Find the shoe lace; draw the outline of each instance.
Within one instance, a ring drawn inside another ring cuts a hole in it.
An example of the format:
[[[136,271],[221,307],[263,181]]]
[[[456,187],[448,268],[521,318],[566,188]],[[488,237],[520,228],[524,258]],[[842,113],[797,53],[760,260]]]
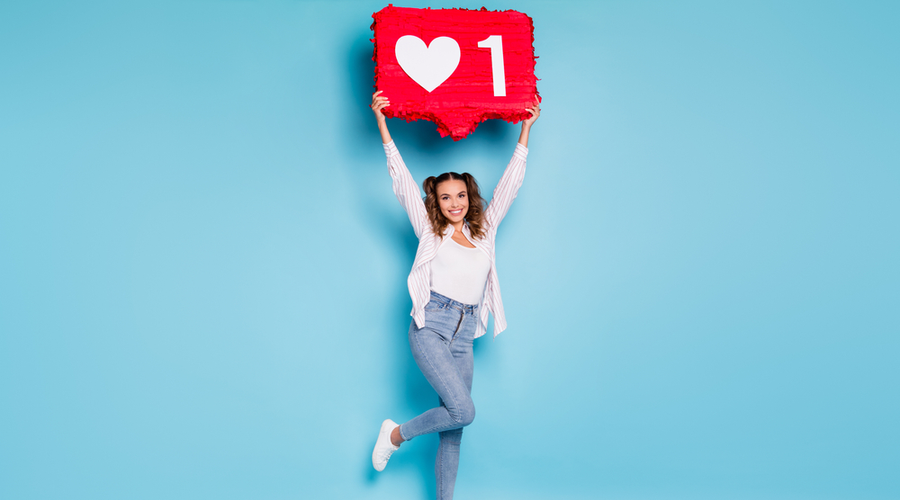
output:
[[[387,460],[391,457],[392,453],[397,450],[391,448],[385,448],[380,452],[379,457],[382,460]]]

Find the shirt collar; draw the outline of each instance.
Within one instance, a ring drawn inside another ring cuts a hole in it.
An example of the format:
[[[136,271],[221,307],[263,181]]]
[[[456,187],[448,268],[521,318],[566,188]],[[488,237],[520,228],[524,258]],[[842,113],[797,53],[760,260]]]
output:
[[[448,224],[442,234],[446,237],[451,237],[455,229],[452,224]],[[469,229],[468,221],[464,221],[464,224],[462,230],[463,233],[468,239],[472,240],[471,233]]]
[[[468,221],[465,221],[462,230],[463,233],[469,241],[473,243],[477,248],[482,248],[482,241],[474,237],[471,233],[469,226]],[[452,238],[453,233],[454,229],[452,225],[448,224],[443,233],[444,238]]]

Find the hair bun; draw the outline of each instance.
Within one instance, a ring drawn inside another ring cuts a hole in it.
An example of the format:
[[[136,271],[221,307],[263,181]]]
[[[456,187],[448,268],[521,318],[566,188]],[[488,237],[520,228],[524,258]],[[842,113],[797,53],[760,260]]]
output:
[[[430,176],[424,180],[423,185],[423,189],[426,195],[430,195],[434,192],[435,186],[436,177]]]

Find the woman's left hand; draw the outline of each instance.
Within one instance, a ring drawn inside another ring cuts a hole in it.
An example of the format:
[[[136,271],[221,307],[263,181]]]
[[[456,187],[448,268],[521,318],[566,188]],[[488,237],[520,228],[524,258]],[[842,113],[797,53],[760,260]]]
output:
[[[532,106],[526,108],[527,111],[531,113],[532,116],[527,119],[523,121],[523,127],[531,127],[535,121],[539,118],[540,114],[540,101],[539,97],[535,94],[535,100]]]
[[[536,95],[533,103],[530,107],[526,107],[526,110],[531,113],[531,117],[522,121],[522,128],[518,142],[523,146],[527,147],[530,128],[539,117],[540,115],[540,98]]]

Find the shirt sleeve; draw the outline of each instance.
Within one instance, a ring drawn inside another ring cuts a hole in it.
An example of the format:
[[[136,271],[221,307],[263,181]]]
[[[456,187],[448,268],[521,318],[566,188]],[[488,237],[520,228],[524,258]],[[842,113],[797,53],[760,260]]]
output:
[[[517,144],[511,160],[493,193],[492,199],[488,207],[485,212],[485,218],[491,228],[495,230],[505,216],[517,194],[518,190],[521,186],[524,178],[528,149],[521,144]]]
[[[387,160],[388,169],[392,179],[393,190],[398,200],[406,211],[408,215],[416,236],[420,238],[427,226],[428,220],[424,203],[418,186],[402,159],[393,141],[383,145]]]

